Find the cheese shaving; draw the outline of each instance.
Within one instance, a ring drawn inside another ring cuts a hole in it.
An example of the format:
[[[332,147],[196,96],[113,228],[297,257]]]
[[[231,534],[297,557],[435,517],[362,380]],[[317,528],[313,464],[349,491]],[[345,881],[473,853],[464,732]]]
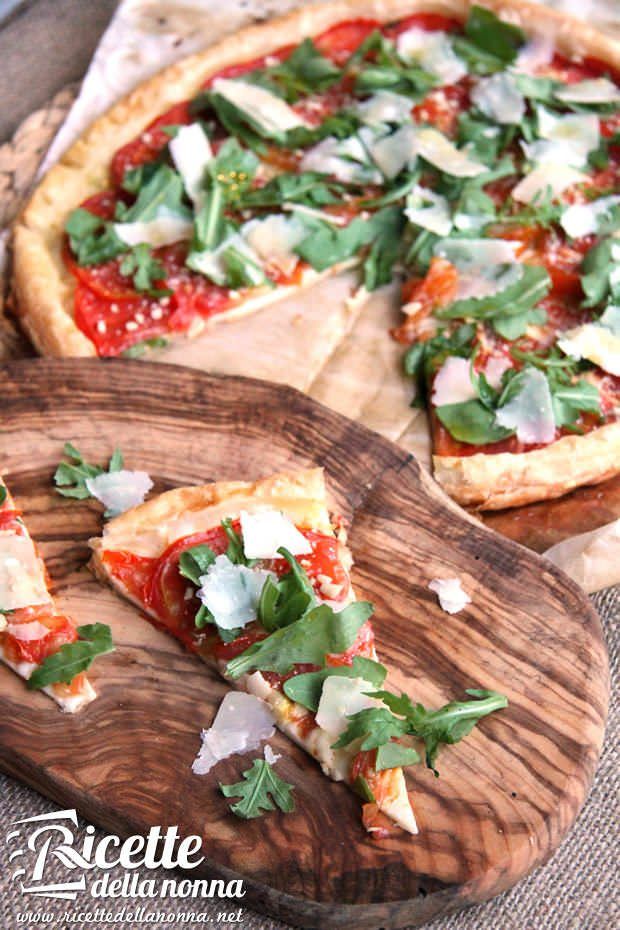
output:
[[[218,762],[232,755],[244,753],[257,748],[263,740],[270,739],[274,734],[275,730],[273,714],[265,702],[251,694],[232,691],[226,694],[209,729],[203,730],[201,734],[202,744],[199,752],[191,767],[194,774],[201,775],[208,773]]]
[[[446,613],[453,614],[457,613],[464,609],[472,600],[462,587],[461,579],[457,578],[439,579],[440,578],[431,580],[428,586],[437,595],[440,606]]]

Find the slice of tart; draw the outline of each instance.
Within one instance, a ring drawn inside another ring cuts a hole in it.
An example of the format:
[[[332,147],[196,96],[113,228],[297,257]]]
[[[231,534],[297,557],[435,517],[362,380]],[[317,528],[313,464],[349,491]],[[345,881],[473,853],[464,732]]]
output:
[[[364,798],[364,824],[369,831],[383,831],[386,819],[411,833],[418,832],[401,767],[376,769],[376,750],[361,752],[359,740],[339,749],[334,746],[347,726],[347,716],[379,703],[367,694],[379,688],[386,671],[377,660],[370,618],[372,605],[356,600],[349,574],[352,562],[341,521],[329,515],[322,469],[279,474],[253,482],[224,482],[171,490],[108,522],[102,537],[91,541],[94,571],[199,657],[217,669],[230,684],[258,696],[270,706],[278,727],[314,757],[332,780],[345,781]],[[302,697],[299,688],[300,676],[322,672],[320,683]]]

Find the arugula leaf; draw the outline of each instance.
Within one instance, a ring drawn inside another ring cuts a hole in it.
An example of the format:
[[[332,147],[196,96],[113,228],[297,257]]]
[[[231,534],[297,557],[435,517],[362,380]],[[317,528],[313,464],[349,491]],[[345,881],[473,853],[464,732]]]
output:
[[[193,249],[199,251],[211,251],[222,242],[226,233],[226,225],[224,219],[224,192],[222,186],[218,183],[214,183],[205,197],[195,216],[194,223],[194,237],[192,245]]]
[[[387,743],[394,737],[402,737],[408,732],[408,722],[396,716],[386,707],[364,709],[349,717],[350,722],[347,728],[331,747],[336,749],[345,747],[355,740],[361,739],[360,750],[365,751],[375,749]],[[385,692],[375,692],[379,696]]]
[[[127,250],[127,245],[116,234],[112,226],[100,217],[83,208],[77,208],[70,213],[65,224],[65,230],[68,235],[72,252],[79,265],[83,266],[107,262]]]
[[[158,336],[136,343],[121,353],[123,357],[133,359],[143,357],[148,350],[164,348],[168,345],[168,340],[164,337]]]
[[[233,679],[253,670],[272,671],[283,674],[289,671],[295,664],[306,663],[323,666],[326,654],[341,654],[351,647],[360,628],[373,613],[372,604],[359,600],[336,614],[327,604],[315,607],[298,620],[285,627],[276,630],[265,639],[255,643],[226,665],[226,674]]]
[[[230,806],[230,810],[239,817],[245,819],[250,819],[260,816],[263,812],[276,810],[276,805],[283,812],[287,813],[293,811],[295,807],[292,792],[295,787],[281,779],[267,761],[259,758],[255,759],[251,767],[242,773],[243,780],[237,783],[228,785],[220,783],[219,787],[223,795],[228,798],[241,798],[238,802]]]
[[[119,449],[115,450],[106,469],[102,466],[87,463],[80,452],[68,441],[63,448],[63,454],[73,461],[67,462],[60,462],[54,474],[54,479],[57,493],[63,496],[78,499],[85,499],[92,496],[85,483],[88,478],[93,478],[106,472],[120,471],[123,467],[123,458]]]
[[[465,402],[443,405],[436,407],[435,412],[440,421],[456,440],[474,445],[485,445],[502,440],[513,434],[515,430],[509,430],[496,424],[494,411],[489,409],[478,399],[472,399]]]
[[[599,388],[582,378],[575,383],[548,376],[550,385],[554,417],[557,427],[573,425],[578,418],[581,412],[589,412],[601,416]]]
[[[200,577],[206,574],[209,567],[215,562],[216,556],[215,552],[207,544],[199,544],[188,549],[182,552],[179,559],[179,571],[182,576],[190,580],[198,587],[200,584]]]
[[[287,59],[272,67],[251,72],[247,79],[263,84],[273,91],[280,93],[289,102],[295,102],[302,96],[324,91],[338,81],[341,76],[341,70],[318,50],[312,40],[307,38],[297,46]]]
[[[8,494],[7,488],[4,485],[0,484],[0,507],[4,504],[7,498]]]
[[[109,653],[114,651],[110,627],[100,623],[96,623],[77,627],[77,632],[80,638],[72,643],[66,643],[59,648],[57,652],[47,657],[32,673],[27,682],[27,688],[32,689],[40,689],[57,682],[70,683],[76,675],[88,669],[96,656]]]
[[[336,227],[318,220],[307,219],[309,234],[295,249],[296,253],[318,271],[322,271],[357,254],[363,246],[373,244],[365,264],[365,285],[370,291],[390,279],[389,273],[400,251],[400,233],[403,223],[401,212],[397,207],[385,207],[367,219],[357,216],[346,227]]]
[[[501,60],[504,65],[511,64],[515,59],[520,48],[526,41],[525,32],[516,26],[500,19],[491,11],[483,7],[474,5],[470,10],[464,29],[466,37],[479,49],[485,53]]]
[[[392,280],[392,274],[394,266],[399,258],[402,250],[402,234],[405,224],[405,217],[400,207],[393,206],[382,209],[368,222],[372,224],[374,231],[373,241],[368,255],[363,264],[364,278],[364,286],[368,291],[372,291]]]
[[[235,290],[246,287],[258,287],[262,286],[275,287],[274,283],[266,274],[261,265],[254,261],[244,252],[231,245],[223,251],[222,258],[225,268],[227,285]]]
[[[388,742],[383,745],[378,747],[376,756],[375,767],[376,772],[391,768],[402,767],[418,763],[420,759],[418,752],[414,749],[396,742]]]
[[[155,282],[165,280],[167,273],[165,267],[154,257],[151,247],[146,243],[141,243],[132,247],[131,251],[125,256],[119,266],[119,270],[122,275],[130,277],[136,290],[148,293],[149,296],[160,297],[172,295],[173,291],[166,288],[155,288]]]
[[[157,173],[160,162],[156,161],[150,161],[131,169],[126,170],[121,184],[121,187],[130,194],[137,195],[142,187]]]
[[[512,333],[505,338],[513,339],[524,332],[528,322],[528,314],[547,293],[552,284],[549,275],[544,267],[522,264],[520,278],[499,292],[487,297],[462,299],[436,311],[436,315],[442,319],[451,319],[466,318],[490,321],[501,334]],[[516,318],[516,326],[507,330],[508,318]]]
[[[359,677],[370,683],[373,687],[380,688],[384,681],[387,674],[386,668],[376,661],[362,657],[357,656],[353,658],[352,665],[326,667],[317,671],[300,674],[286,680],[283,685],[285,696],[315,713],[318,709],[324,682],[328,677],[337,676],[355,678]]]
[[[328,136],[334,136],[339,139],[345,139],[352,135],[361,124],[358,116],[350,112],[341,111],[330,115],[315,127],[296,127],[283,134],[282,140],[273,140],[275,144],[279,144],[288,149],[304,148],[315,144]]]
[[[581,284],[586,298],[583,302],[583,307],[591,307],[601,304],[610,296],[615,299],[620,297],[620,281],[612,286],[612,281],[619,275],[612,276],[611,272],[620,266],[620,246],[617,239],[610,236],[599,241],[587,252],[581,266]]]
[[[435,763],[439,746],[443,744],[454,744],[467,736],[481,718],[508,705],[508,701],[505,696],[495,691],[483,689],[467,689],[466,694],[470,695],[474,700],[459,702],[451,702],[434,711],[428,711],[420,702],[414,705],[406,693],[398,696],[386,691],[379,691],[372,695],[382,700],[395,713],[405,717],[406,732],[423,740],[426,751],[426,764],[438,776]]]
[[[320,207],[339,202],[347,189],[345,185],[327,178],[323,175],[315,172],[303,172],[299,174],[283,173],[278,175],[267,182],[264,186],[247,191],[240,195],[239,207],[243,208],[280,206],[284,203],[296,203],[312,207]]]
[[[316,605],[316,600],[313,588],[304,570],[295,558],[285,547],[280,547],[277,552],[290,564],[291,571],[275,581],[268,577],[263,586],[257,609],[258,619],[269,632],[276,630],[298,620],[310,607]]]
[[[514,73],[512,77],[520,93],[529,100],[533,100],[540,103],[552,103],[554,100],[554,93],[558,87],[563,86],[562,83],[551,78],[534,76],[524,73]]]
[[[136,201],[129,208],[120,202],[117,205],[117,219],[125,223],[138,221],[145,222],[155,219],[162,207],[178,215],[190,217],[190,212],[183,202],[184,192],[184,186],[180,175],[170,167],[161,163],[139,190]]]
[[[221,525],[225,532],[228,539],[228,546],[225,554],[231,562],[251,567],[256,564],[257,560],[247,559],[244,552],[243,540],[241,534],[237,533],[233,526],[231,518],[226,518],[221,521]]]

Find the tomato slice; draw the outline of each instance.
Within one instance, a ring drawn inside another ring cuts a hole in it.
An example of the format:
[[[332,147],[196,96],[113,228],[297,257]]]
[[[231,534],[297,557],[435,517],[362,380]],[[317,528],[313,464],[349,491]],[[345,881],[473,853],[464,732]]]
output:
[[[415,28],[430,31],[462,32],[462,24],[458,21],[440,14],[432,13],[416,13],[384,28],[384,34],[389,38],[394,38],[410,29]]]
[[[356,51],[365,39],[374,32],[381,29],[381,25],[377,20],[360,18],[343,22],[333,26],[314,39],[314,43],[320,52],[338,65],[344,64],[351,54]]]
[[[0,531],[11,531],[22,536],[23,527],[21,523],[19,523],[18,518],[21,515],[19,511],[11,509],[7,509],[0,511]]]
[[[457,129],[459,115],[468,107],[470,88],[468,81],[464,80],[458,84],[448,85],[432,90],[421,103],[414,107],[412,112],[415,120],[419,123],[428,123],[434,126],[446,135],[453,136]]]
[[[295,45],[288,45],[276,50],[268,55],[227,67],[211,75],[204,84],[204,88],[209,88],[216,79],[223,78],[232,79],[243,75],[251,71],[273,65],[286,59],[293,52],[296,47]]]
[[[413,278],[403,285],[402,296],[403,303],[410,306],[410,311],[402,324],[391,331],[392,337],[406,345],[429,336],[424,332],[424,322],[435,309],[449,304],[455,299],[458,285],[458,273],[455,267],[445,259],[435,256],[431,261],[428,272],[423,279]]]
[[[13,611],[8,619],[11,626],[37,621],[46,627],[50,631],[39,640],[22,640],[7,632],[1,634],[5,651],[10,661],[17,662],[28,662],[39,664],[46,658],[56,652],[63,644],[77,641],[78,635],[72,622],[66,616],[50,614],[50,605],[43,605],[39,607],[29,607]]]
[[[208,530],[184,537],[171,544],[157,560],[150,580],[144,588],[144,603],[155,612],[161,621],[188,644],[193,644],[194,620],[200,605],[192,590],[191,585],[180,573],[178,567],[180,555],[186,550],[200,544],[207,544],[217,555],[225,552],[229,541],[221,525]],[[187,597],[188,590],[193,596]]]
[[[104,551],[103,561],[113,577],[119,580],[131,595],[144,602],[144,592],[146,587],[151,581],[154,567],[157,562],[157,558],[139,556],[127,551]]]
[[[189,109],[190,101],[184,101],[173,106],[161,116],[151,122],[139,136],[119,149],[113,157],[110,168],[110,175],[112,182],[117,188],[121,187],[125,174],[129,170],[154,160],[170,140],[170,136],[164,131],[164,127],[175,125],[187,125],[193,120]]]
[[[346,652],[339,654],[327,654],[325,662],[327,666],[335,667],[352,665],[354,657],[374,658],[375,641],[373,628],[370,621],[366,621],[360,628],[355,641],[352,645]]]

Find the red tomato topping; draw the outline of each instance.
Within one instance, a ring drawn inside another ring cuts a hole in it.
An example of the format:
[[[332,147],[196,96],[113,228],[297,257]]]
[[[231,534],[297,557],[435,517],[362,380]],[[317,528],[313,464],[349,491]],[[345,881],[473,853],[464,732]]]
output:
[[[78,636],[74,626],[68,618],[64,616],[50,614],[51,607],[47,604],[40,607],[30,607],[13,611],[8,619],[11,626],[37,621],[45,626],[50,631],[39,640],[21,640],[7,632],[0,634],[8,659],[14,662],[30,662],[39,664],[46,658],[54,653],[64,644],[76,641]]]
[[[321,53],[338,65],[344,64],[351,54],[356,51],[365,39],[374,32],[381,29],[381,25],[377,20],[359,18],[336,24],[314,39],[314,43]]]
[[[144,601],[144,591],[151,579],[157,559],[136,555],[126,551],[106,551],[103,556],[103,561],[112,575],[119,580],[131,595],[140,600]]]
[[[457,298],[458,273],[455,267],[444,258],[434,257],[431,261],[429,269],[424,279],[413,278],[403,284],[402,299],[404,304],[409,305],[406,318],[402,324],[391,331],[393,338],[402,343],[410,344],[415,340],[424,340],[434,333],[432,329],[425,331],[424,322],[435,309],[446,306]]]
[[[23,526],[17,519],[20,515],[19,511],[11,509],[0,510],[0,531],[10,531],[23,536]]]
[[[419,123],[429,123],[450,137],[456,132],[459,114],[469,105],[469,87],[467,82],[463,81],[457,84],[450,85],[432,90],[421,103],[413,108],[414,119]]]
[[[161,116],[148,125],[144,131],[135,139],[120,148],[113,158],[110,169],[111,182],[117,187],[121,187],[126,171],[132,169],[155,159],[170,140],[170,136],[164,131],[164,127],[189,124],[192,120],[189,108],[189,101],[184,101],[173,106]]]
[[[394,24],[388,26],[383,30],[385,35],[389,38],[394,38],[410,29],[416,28],[428,31],[462,32],[462,24],[455,20],[440,14],[432,13],[417,13],[405,18]]]
[[[348,666],[352,665],[354,657],[358,657],[373,658],[375,641],[374,634],[370,621],[366,621],[360,628],[355,641],[351,647],[345,652],[341,654],[328,654],[325,661],[328,666],[335,667],[347,665]]]

